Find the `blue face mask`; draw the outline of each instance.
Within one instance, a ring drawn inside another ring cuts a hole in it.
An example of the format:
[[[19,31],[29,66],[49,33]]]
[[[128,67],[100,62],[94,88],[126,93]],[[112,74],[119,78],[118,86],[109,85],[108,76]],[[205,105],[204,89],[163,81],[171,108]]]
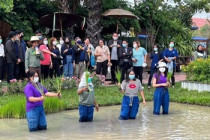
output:
[[[127,47],[127,44],[122,44],[123,47]]]
[[[0,39],[0,45],[2,43],[2,39]]]
[[[158,49],[159,48],[154,48],[154,52],[155,50],[157,53]]]
[[[82,42],[83,41],[79,40],[78,39],[77,44],[82,44]]]
[[[171,46],[173,49],[174,45],[175,44],[170,44],[170,48]]]
[[[92,77],[89,77],[88,79],[88,83],[91,83],[92,81]]]
[[[129,79],[133,80],[135,77],[135,75],[129,75]]]

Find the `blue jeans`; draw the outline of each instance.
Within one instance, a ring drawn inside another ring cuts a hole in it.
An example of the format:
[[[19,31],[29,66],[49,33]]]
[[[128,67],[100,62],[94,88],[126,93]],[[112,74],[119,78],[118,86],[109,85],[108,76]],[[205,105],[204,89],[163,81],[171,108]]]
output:
[[[67,78],[67,77],[71,78],[73,75],[73,65],[72,56],[71,55],[67,55],[66,58],[67,62],[66,60],[66,64],[64,64],[63,69],[64,73],[64,77]]]
[[[79,105],[79,116],[80,114],[79,122],[88,122],[93,120],[94,106],[94,105],[91,106]]]
[[[47,129],[47,124],[44,110],[43,106],[38,106],[34,108],[27,112],[26,113],[28,123],[28,127],[30,132],[39,130],[43,130]]]
[[[151,68],[150,71],[150,75],[148,81],[148,86],[152,86],[151,85],[152,78],[155,72],[157,72],[157,68]]]
[[[159,115],[160,113],[160,109],[162,105],[162,114],[168,114],[169,106],[169,93],[167,88],[161,87],[157,87],[159,88],[155,88],[157,89],[155,90],[153,99],[154,101],[154,105],[153,114]]]
[[[138,110],[140,103],[138,96],[134,96],[132,102],[131,99],[129,96],[124,96],[122,102],[121,109],[121,113],[119,119],[124,120],[131,119],[135,119],[138,112]]]

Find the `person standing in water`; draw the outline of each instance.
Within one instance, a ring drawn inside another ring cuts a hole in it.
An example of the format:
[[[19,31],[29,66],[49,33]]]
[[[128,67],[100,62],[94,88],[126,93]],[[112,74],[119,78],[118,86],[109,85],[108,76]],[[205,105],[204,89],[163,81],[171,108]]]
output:
[[[92,82],[92,78],[91,75],[88,79],[88,83],[86,83],[86,74],[90,75],[90,73],[84,72],[81,78],[81,81],[79,85],[77,93],[78,93],[79,97],[79,116],[80,114],[79,122],[89,122],[93,120],[94,106],[96,107],[96,111],[98,112],[99,111],[99,107],[95,99],[94,90],[94,86]]]
[[[139,104],[140,106],[140,101],[138,97],[138,93],[139,91],[143,101],[143,105],[147,105],[146,104],[142,87],[140,80],[135,78],[135,74],[134,71],[130,70],[128,70],[128,73],[126,77],[126,80],[123,81],[121,87],[121,92],[124,93],[124,96],[122,100],[121,111],[120,117],[119,118],[120,120],[135,119],[138,112]]]
[[[43,103],[44,99],[45,101],[45,96],[52,97],[57,97],[61,98],[61,93],[56,93],[48,92],[46,88],[38,82],[39,80],[38,72],[30,71],[26,74],[28,74],[29,82],[26,86],[24,90],[25,96],[27,101],[26,104],[26,115],[28,123],[28,127],[30,132],[39,130],[43,130],[47,129],[47,124],[44,110]]]
[[[159,115],[160,113],[160,109],[162,105],[162,114],[168,114],[169,106],[169,95],[168,88],[170,85],[168,81],[167,80],[167,76],[166,63],[162,62],[160,62],[158,66],[159,69],[157,73],[154,75],[153,80],[153,87],[155,87],[156,88],[154,94],[153,101],[154,99],[154,105],[153,114]]]

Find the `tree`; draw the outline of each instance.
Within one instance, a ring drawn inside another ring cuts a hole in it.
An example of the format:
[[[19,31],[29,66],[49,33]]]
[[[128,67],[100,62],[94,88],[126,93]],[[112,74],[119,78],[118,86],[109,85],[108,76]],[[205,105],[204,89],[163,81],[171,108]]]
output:
[[[135,7],[135,13],[140,17],[141,21],[141,27],[145,28],[148,33],[149,37],[149,41],[150,49],[155,43],[159,43],[162,47],[162,49],[167,48],[170,41],[174,41],[176,43],[176,47],[181,55],[189,55],[193,49],[192,48],[192,34],[190,29],[191,27],[191,19],[194,13],[199,10],[205,9],[205,3],[207,3],[207,0],[202,0],[202,2],[200,3],[194,0],[195,1],[185,1],[185,3],[184,3],[180,0],[174,0],[177,4],[177,6],[173,7],[164,3],[164,0],[146,0],[141,3]]]
[[[1,0],[0,3],[0,9],[4,10],[6,12],[11,12],[13,7],[13,0]]]
[[[31,0],[14,0],[13,2],[14,6],[12,11],[8,13],[2,10],[0,10],[0,19],[9,23],[11,26],[13,30],[20,29],[22,29],[24,32],[26,37],[25,38],[25,39],[29,39],[31,35],[33,35],[36,30],[39,29],[43,29],[44,32],[44,28],[40,27],[39,25],[39,21],[40,17],[47,14],[52,13],[55,11],[57,11],[57,4],[46,0],[35,0],[37,1]]]
[[[93,46],[97,46],[98,44],[98,42],[101,37],[101,32],[103,28],[101,25],[101,14],[102,6],[102,2],[101,0],[95,1],[90,0],[86,0],[85,3],[86,7],[87,5],[88,14],[87,21],[87,25],[86,34],[89,39],[90,37],[90,40],[93,45]]]

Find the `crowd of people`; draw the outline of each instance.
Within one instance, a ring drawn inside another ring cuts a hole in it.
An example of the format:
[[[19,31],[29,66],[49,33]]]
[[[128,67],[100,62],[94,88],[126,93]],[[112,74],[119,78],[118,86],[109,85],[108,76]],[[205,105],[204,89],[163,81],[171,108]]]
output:
[[[53,37],[49,39],[42,36],[41,32],[37,31],[35,36],[32,36],[27,43],[23,40],[24,33],[18,30],[15,32],[11,31],[9,37],[4,46],[0,35],[0,80],[3,80],[4,72],[7,71],[7,80],[8,84],[12,79],[22,80],[27,77],[28,79],[28,83],[24,90],[27,102],[26,105],[26,114],[28,125],[30,131],[42,130],[47,129],[47,124],[43,106],[43,101],[45,100],[45,96],[61,98],[61,93],[56,93],[48,92],[46,88],[42,85],[39,82],[41,78],[55,77],[63,75],[65,79],[70,79],[74,76],[81,79],[77,92],[79,96],[79,122],[93,121],[94,106],[99,111],[99,106],[95,99],[94,90],[94,86],[92,82],[92,77],[91,73],[85,71],[85,69],[91,70],[95,70],[96,74],[106,76],[109,67],[111,70],[111,84],[118,82],[115,73],[119,67],[122,75],[120,81],[121,85],[120,90],[124,95],[122,101],[121,110],[119,120],[135,119],[138,111],[140,101],[137,93],[141,94],[143,105],[146,105],[142,83],[143,68],[146,66],[147,52],[141,45],[139,41],[134,41],[131,48],[127,40],[119,40],[117,32],[113,34],[112,39],[108,42],[108,46],[106,46],[104,40],[100,38],[98,46],[94,46],[90,43],[90,39],[86,38],[83,43],[82,38],[76,37],[75,40],[75,45],[72,45],[72,40],[67,35],[65,38],[61,37],[57,40],[57,38]],[[156,88],[153,99],[154,103],[153,114],[159,115],[162,106],[162,114],[168,114],[169,110],[169,96],[168,87],[171,85],[167,78],[167,73],[172,72],[171,80],[173,88],[175,84],[175,79],[174,74],[176,66],[175,60],[178,56],[178,52],[174,47],[174,42],[170,42],[169,46],[170,47],[161,52],[158,45],[154,45],[150,57],[151,61],[150,74],[148,81],[148,88],[150,88],[152,81],[152,86]],[[202,46],[199,45],[196,52],[194,54],[195,59],[200,58],[206,58],[206,53],[202,50]]]
[[[6,72],[8,84],[12,79],[21,80],[26,79],[26,74],[29,70],[33,70],[39,74],[40,79],[51,78],[58,76],[64,75],[65,79],[71,79],[74,75],[79,79],[86,69],[90,70],[95,70],[96,74],[106,76],[109,68],[110,68],[111,78],[111,84],[117,83],[116,75],[115,74],[118,68],[120,68],[122,74],[120,82],[124,80],[128,70],[132,68],[135,73],[135,77],[139,79],[142,84],[142,79],[143,69],[147,61],[147,52],[141,45],[140,41],[134,41],[132,45],[126,40],[120,40],[117,33],[113,33],[112,40],[109,40],[106,46],[103,39],[99,40],[98,46],[93,46],[91,43],[89,38],[85,38],[83,42],[81,38],[76,37],[74,41],[76,45],[72,45],[72,41],[69,36],[57,38],[53,37],[51,38],[43,37],[41,32],[37,31],[27,43],[23,40],[24,35],[23,31],[18,30],[16,31],[11,31],[7,40],[5,41],[5,45],[2,44],[2,40],[0,35],[0,79],[2,81]],[[172,74],[172,85],[174,88],[175,82],[174,74],[176,67],[175,61],[178,56],[178,52],[174,47],[174,42],[170,42],[169,46],[170,47],[161,52],[158,45],[154,45],[150,54],[151,63],[150,74],[148,81],[148,88],[150,88],[153,75],[157,70],[159,61],[163,61],[167,63],[168,69]],[[206,54],[201,45],[198,45],[197,50],[193,54],[193,59],[201,58],[206,58]]]

